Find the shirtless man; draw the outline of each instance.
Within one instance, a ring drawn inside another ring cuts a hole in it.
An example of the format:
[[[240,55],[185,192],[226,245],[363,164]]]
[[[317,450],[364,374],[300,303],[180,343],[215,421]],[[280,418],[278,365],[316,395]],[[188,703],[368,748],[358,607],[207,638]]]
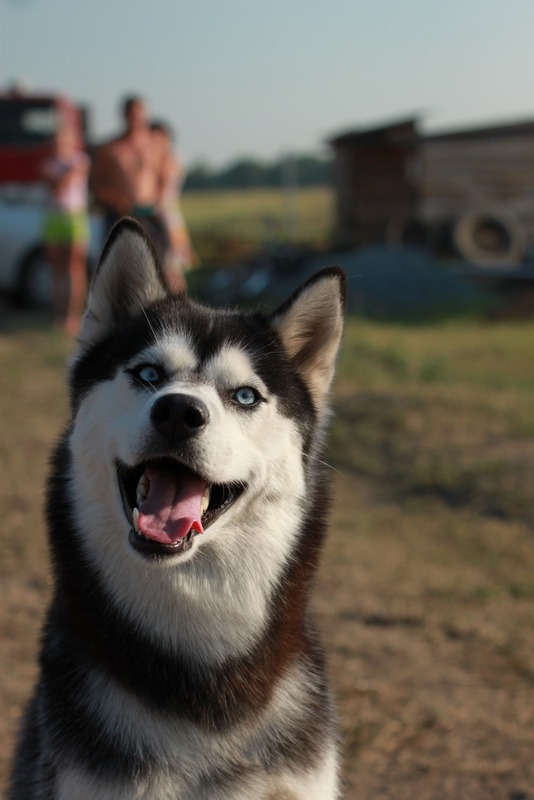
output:
[[[100,146],[94,154],[91,187],[96,200],[101,204],[105,213],[107,233],[121,216],[132,216],[142,224],[153,243],[161,265],[164,266],[170,242],[163,212],[166,189],[168,184],[168,161],[167,154],[160,137],[154,136],[149,125],[144,101],[135,95],[124,100],[122,108],[125,124],[124,134]]]

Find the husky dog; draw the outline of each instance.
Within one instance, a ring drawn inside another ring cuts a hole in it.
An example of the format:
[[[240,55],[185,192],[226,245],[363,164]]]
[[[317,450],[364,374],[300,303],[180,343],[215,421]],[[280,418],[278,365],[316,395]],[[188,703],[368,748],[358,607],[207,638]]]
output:
[[[128,218],[118,223],[107,241],[93,283],[69,375],[72,417],[54,453],[48,488],[47,513],[55,588],[43,633],[39,679],[25,717],[15,759],[9,798],[13,800],[331,800],[338,797],[337,733],[322,651],[309,614],[309,590],[323,541],[328,500],[319,454],[327,415],[326,405],[342,331],[345,281],[337,267],[320,271],[271,316],[209,309],[184,296],[168,296],[151,246],[138,224]]]

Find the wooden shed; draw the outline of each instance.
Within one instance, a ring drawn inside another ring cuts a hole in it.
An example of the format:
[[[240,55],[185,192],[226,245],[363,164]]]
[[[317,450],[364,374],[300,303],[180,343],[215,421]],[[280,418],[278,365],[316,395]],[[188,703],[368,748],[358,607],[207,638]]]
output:
[[[434,245],[449,241],[461,255],[476,263],[517,263],[534,243],[534,120],[425,135],[418,132],[418,120],[413,118],[361,131],[353,131],[336,136],[329,141],[334,150],[334,177],[337,200],[336,211],[336,238],[340,243],[355,245],[373,242],[422,240]]]
[[[329,141],[334,149],[334,181],[336,193],[336,236],[340,242],[358,245],[374,241],[381,241],[388,237],[390,226],[415,214],[419,199],[418,163],[419,159],[419,139],[416,120],[409,119],[367,130],[348,132],[335,137]]]

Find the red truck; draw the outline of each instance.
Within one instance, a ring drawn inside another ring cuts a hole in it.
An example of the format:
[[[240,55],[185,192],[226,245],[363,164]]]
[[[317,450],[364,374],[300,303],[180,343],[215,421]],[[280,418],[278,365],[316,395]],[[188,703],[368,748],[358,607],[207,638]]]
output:
[[[16,89],[0,94],[0,290],[24,305],[49,306],[51,298],[51,284],[49,267],[44,258],[41,235],[46,198],[46,189],[40,177],[40,164],[52,154],[53,139],[58,127],[67,121],[78,132],[80,146],[86,146],[87,113],[71,100],[59,94],[49,93],[27,93]],[[98,217],[91,216],[90,261],[94,259],[101,245],[102,223]]]
[[[84,111],[68,99],[60,95],[28,94],[15,90],[4,94],[0,94],[0,187],[10,184],[34,184],[40,182],[39,171],[41,163],[52,154],[52,140],[59,126],[66,122],[77,133],[79,146],[85,146],[85,132],[86,115]]]

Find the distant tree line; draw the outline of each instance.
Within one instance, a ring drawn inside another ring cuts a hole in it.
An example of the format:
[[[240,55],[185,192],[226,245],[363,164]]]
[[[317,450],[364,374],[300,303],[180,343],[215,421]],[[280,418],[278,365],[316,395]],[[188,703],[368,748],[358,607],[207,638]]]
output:
[[[311,155],[299,155],[279,159],[273,162],[265,162],[252,158],[241,158],[220,169],[214,169],[204,163],[198,163],[188,170],[184,189],[238,189],[268,187],[278,187],[286,185],[311,186],[327,185],[331,183],[332,159]]]

